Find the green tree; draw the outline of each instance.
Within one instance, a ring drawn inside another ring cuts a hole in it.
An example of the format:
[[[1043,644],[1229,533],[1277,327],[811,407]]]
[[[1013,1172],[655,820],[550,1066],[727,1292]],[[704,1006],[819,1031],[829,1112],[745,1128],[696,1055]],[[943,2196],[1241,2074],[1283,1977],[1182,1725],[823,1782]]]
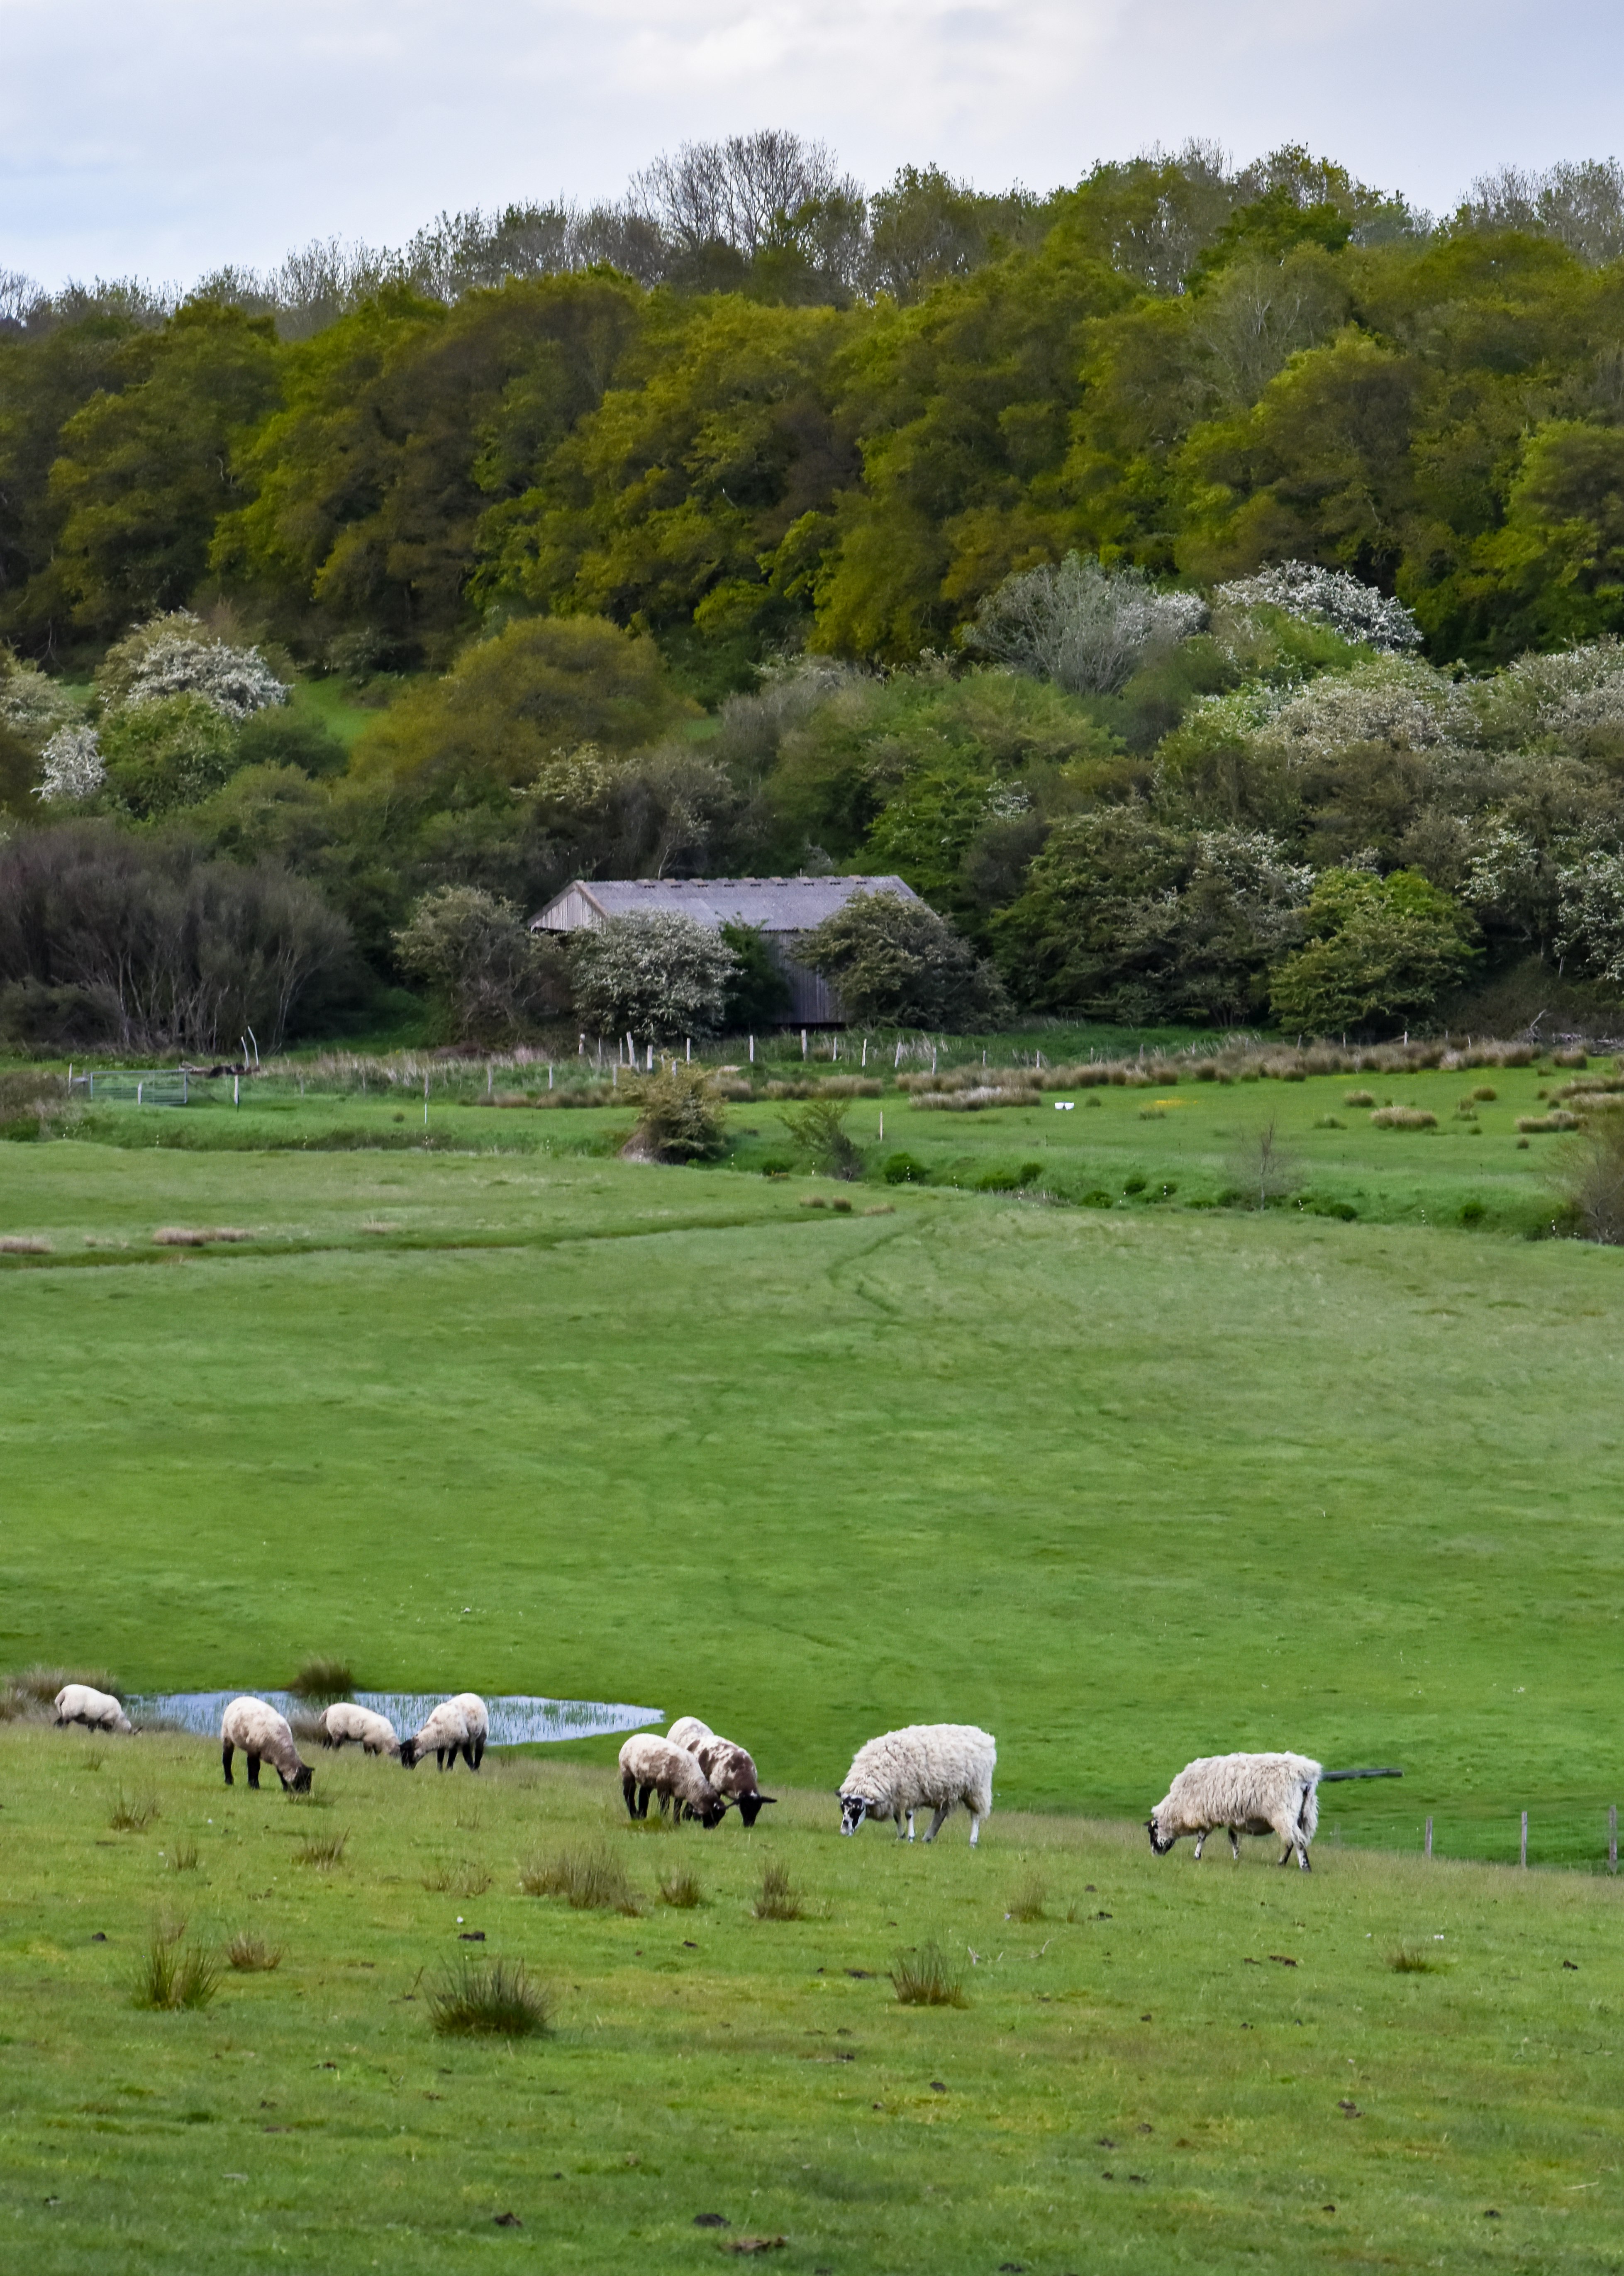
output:
[[[1305,945],[1277,964],[1270,977],[1271,1005],[1279,1024],[1318,1036],[1394,1024],[1425,1013],[1446,988],[1457,983],[1475,957],[1477,933],[1468,912],[1415,872],[1397,871],[1384,879],[1366,871],[1332,869],[1317,878],[1304,914]]]
[[[627,1033],[644,1043],[683,1036],[705,1037],[720,1028],[734,967],[733,952],[719,934],[678,913],[657,913],[645,916],[611,918],[600,927],[583,929],[570,938],[578,1013],[601,1033],[615,1036]]]
[[[475,888],[452,885],[438,888],[418,901],[408,922],[394,937],[399,962],[409,972],[431,984],[454,1042],[489,1043],[507,1041],[569,1006],[568,969],[556,942],[532,933],[514,905]]]
[[[960,1031],[996,1028],[1006,1018],[1008,1005],[995,971],[977,960],[970,945],[926,904],[888,892],[854,894],[844,907],[801,937],[796,957],[831,981],[850,1020]]]

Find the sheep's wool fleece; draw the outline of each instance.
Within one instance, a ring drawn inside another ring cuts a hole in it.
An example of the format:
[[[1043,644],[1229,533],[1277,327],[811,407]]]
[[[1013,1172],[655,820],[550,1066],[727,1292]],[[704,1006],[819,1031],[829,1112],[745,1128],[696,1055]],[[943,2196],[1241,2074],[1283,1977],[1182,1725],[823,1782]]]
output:
[[[355,1703],[337,1703],[326,1708],[318,1720],[325,1735],[335,1744],[354,1741],[373,1751],[388,1752],[398,1751],[398,1737],[388,1718]]]
[[[222,1718],[222,1739],[234,1747],[268,1761],[286,1777],[292,1777],[301,1767],[290,1726],[285,1718],[269,1703],[251,1696],[241,1696],[228,1704]]]
[[[712,1734],[698,1743],[693,1750],[704,1772],[719,1793],[737,1799],[760,1791],[757,1769],[748,1751],[736,1743]]]
[[[489,1716],[484,1702],[478,1695],[462,1694],[443,1702],[434,1710],[413,1740],[414,1752],[419,1756],[459,1748],[489,1736]]]
[[[619,1766],[623,1780],[630,1779],[640,1787],[649,1787],[664,1796],[673,1797],[698,1809],[715,1801],[717,1793],[693,1753],[657,1735],[641,1734],[627,1739],[619,1753]]]
[[[708,1726],[696,1717],[686,1716],[673,1721],[665,1735],[668,1742],[690,1752],[696,1752],[700,1744],[713,1738],[715,1734]]]
[[[991,1735],[975,1726],[940,1724],[908,1726],[873,1739],[858,1750],[841,1788],[841,1796],[861,1795],[873,1805],[870,1814],[883,1817],[922,1806],[948,1810],[962,1802],[977,1817],[990,1814],[997,1746]]]
[[[85,1684],[68,1684],[55,1696],[54,1706],[58,1723],[81,1722],[94,1728],[128,1733],[133,1727],[117,1697]]]
[[[1273,1825],[1282,1811],[1311,1840],[1317,1827],[1317,1787],[1324,1767],[1317,1762],[1293,1752],[1254,1754],[1240,1753],[1194,1760],[1172,1779],[1168,1794],[1152,1815],[1163,1837],[1251,1824]]]

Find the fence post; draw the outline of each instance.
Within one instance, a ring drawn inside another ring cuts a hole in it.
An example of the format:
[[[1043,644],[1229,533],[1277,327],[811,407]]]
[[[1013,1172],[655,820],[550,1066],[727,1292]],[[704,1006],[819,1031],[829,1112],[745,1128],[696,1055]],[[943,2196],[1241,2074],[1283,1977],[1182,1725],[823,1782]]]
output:
[[[1428,1815],[1425,1821],[1425,1856],[1430,1862],[1433,1853],[1433,1820],[1431,1816]]]
[[[1611,1874],[1616,1875],[1618,1860],[1618,1816],[1617,1804],[1609,1807],[1609,1821],[1608,1870]]]
[[[879,1113],[878,1121],[878,1141],[883,1142],[884,1137],[884,1111],[882,1107]]]
[[[751,1065],[755,1065],[755,1039],[752,1032],[748,1038],[748,1058]]]
[[[239,1074],[233,1073],[233,1107],[239,1107]]]
[[[1529,1812],[1525,1809],[1522,1812],[1521,1824],[1520,1863],[1522,1868],[1526,1869],[1527,1865]]]
[[[138,1078],[137,1096],[138,1108],[142,1103],[143,1094],[143,1081]]]
[[[423,1119],[425,1130],[429,1126],[429,1073],[425,1070],[423,1086]]]
[[[867,1042],[866,1034],[862,1042],[861,1049],[861,1066],[866,1070]]]
[[[550,1093],[554,1088],[554,1070],[553,1064],[550,1061],[548,1069],[549,1076],[549,1088]]]

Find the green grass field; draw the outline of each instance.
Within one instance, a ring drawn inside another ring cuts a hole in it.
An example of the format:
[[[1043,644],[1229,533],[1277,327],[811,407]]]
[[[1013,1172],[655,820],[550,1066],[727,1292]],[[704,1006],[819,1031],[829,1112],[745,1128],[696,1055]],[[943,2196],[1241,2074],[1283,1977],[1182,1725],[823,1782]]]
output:
[[[1499,1072],[1474,1126],[1453,1113],[1476,1077],[1414,1074],[1365,1086],[1439,1113],[1437,1133],[1377,1132],[1336,1080],[1079,1094],[1075,1107],[931,1113],[892,1093],[853,1106],[864,1182],[749,1173],[784,1138],[769,1102],[735,1105],[724,1165],[662,1172],[611,1158],[626,1111],[497,1110],[435,1090],[424,1149],[421,1096],[316,1096],[268,1080],[239,1109],[100,1107],[68,1141],[0,1146],[0,1239],[40,1245],[0,1255],[0,1663],[109,1665],[129,1688],[280,1685],[309,1652],[345,1654],[365,1687],[543,1692],[692,1711],[750,1743],[782,1809],[755,1834],[682,1835],[710,1896],[700,1915],[585,1916],[517,1894],[516,1862],[540,1840],[611,1839],[644,1892],[675,1840],[620,1832],[610,1741],[488,1765],[484,1784],[322,1757],[315,1808],[219,1787],[217,1756],[194,1742],[0,1731],[0,2029],[10,2037],[0,2173],[24,2264],[43,2269],[452,2267],[510,2251],[550,2270],[702,2265],[736,2232],[788,2235],[783,2265],[846,2271],[1471,2265],[1585,2270],[1615,2265],[1617,1885],[1604,1875],[1607,1807],[1620,1792],[1619,1253],[1549,1237],[1559,1138],[1516,1139],[1560,1074]],[[1272,1744],[1405,1768],[1405,1780],[1328,1789],[1312,1878],[1150,1855],[1135,1821],[1195,1753]],[[922,1856],[836,1839],[833,1791],[860,1740],[902,1720],[975,1719],[998,1735],[998,1809],[973,1860],[960,1821]],[[555,2035],[492,2051],[434,2040],[417,1976],[458,1951],[456,1912],[557,1987]],[[261,1925],[287,1957],[196,2014],[138,2014],[126,1981],[164,1905],[212,1941]],[[932,1935],[980,1953],[965,2011],[899,2008],[884,1975],[897,1947]],[[1220,1209],[1233,1153],[1271,1112],[1303,1164],[1302,1208]],[[763,1856],[783,1856],[815,1909],[800,1923],[748,1917]],[[437,1858],[491,1871],[477,1915],[421,1885]],[[353,1839],[331,1872],[288,1862],[313,1823]],[[1445,1973],[1395,1975],[1385,1954],[1443,1935]],[[1028,1868],[1050,1882],[1044,1922],[1003,1923]],[[144,1832],[110,1828],[118,1788],[160,1798]],[[245,1234],[198,1249],[155,1242],[160,1227]],[[1022,1195],[976,1188],[1036,1160]],[[199,1866],[171,1872],[170,1836],[198,1843]],[[882,1182],[899,1149],[928,1181]]]

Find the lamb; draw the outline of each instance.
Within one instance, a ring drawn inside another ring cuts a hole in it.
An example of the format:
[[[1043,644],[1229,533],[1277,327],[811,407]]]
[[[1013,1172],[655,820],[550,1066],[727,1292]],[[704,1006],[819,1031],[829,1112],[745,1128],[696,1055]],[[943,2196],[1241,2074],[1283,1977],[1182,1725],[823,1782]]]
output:
[[[746,1828],[753,1827],[763,1806],[776,1805],[776,1798],[760,1793],[758,1774],[753,1759],[746,1749],[718,1736],[697,1718],[683,1717],[671,1726],[667,1740],[694,1755],[713,1786],[728,1800],[736,1803]]]
[[[1294,1854],[1301,1871],[1311,1870],[1308,1851],[1317,1828],[1317,1787],[1322,1783],[1359,1778],[1403,1775],[1400,1770],[1379,1768],[1325,1771],[1317,1761],[1294,1753],[1279,1752],[1196,1758],[1175,1777],[1165,1799],[1154,1808],[1147,1823],[1152,1851],[1165,1855],[1183,1834],[1195,1835],[1194,1855],[1199,1860],[1207,1834],[1221,1825],[1227,1832],[1233,1858],[1239,1862],[1239,1833],[1265,1834],[1272,1831],[1284,1845],[1279,1864],[1285,1866]]]
[[[472,1771],[479,1771],[489,1734],[489,1715],[484,1703],[476,1694],[460,1694],[439,1704],[415,1734],[399,1743],[399,1758],[404,1767],[413,1769],[418,1760],[433,1751],[441,1771],[454,1765],[459,1751]]]
[[[628,1739],[620,1751],[619,1764],[623,1793],[629,1817],[646,1819],[650,1793],[657,1795],[662,1811],[671,1803],[679,1822],[686,1814],[709,1830],[720,1824],[728,1806],[727,1800],[717,1791],[693,1753],[665,1738],[641,1733]]]
[[[906,1816],[908,1840],[914,1840],[914,1811],[928,1803],[935,1812],[924,1841],[933,1841],[950,1812],[962,1802],[971,1815],[970,1847],[977,1847],[981,1820],[992,1810],[991,1784],[997,1759],[994,1737],[975,1726],[941,1724],[907,1726],[871,1740],[860,1749],[840,1788],[842,1835],[854,1835],[867,1817],[894,1819],[899,1840]]]
[[[325,1708],[317,1721],[323,1746],[328,1749],[342,1748],[345,1743],[359,1743],[366,1753],[375,1755],[398,1754],[401,1743],[392,1726],[385,1717],[353,1703],[337,1703]]]
[[[54,1701],[56,1724],[60,1726],[80,1722],[95,1730],[129,1734],[133,1727],[117,1697],[82,1683],[68,1683],[58,1691]]]
[[[240,1747],[247,1755],[248,1787],[257,1791],[262,1757],[269,1760],[285,1790],[303,1793],[310,1790],[314,1772],[299,1756],[289,1724],[284,1717],[265,1702],[252,1696],[240,1696],[228,1704],[222,1719],[222,1755],[224,1782],[231,1787],[233,1749]]]

